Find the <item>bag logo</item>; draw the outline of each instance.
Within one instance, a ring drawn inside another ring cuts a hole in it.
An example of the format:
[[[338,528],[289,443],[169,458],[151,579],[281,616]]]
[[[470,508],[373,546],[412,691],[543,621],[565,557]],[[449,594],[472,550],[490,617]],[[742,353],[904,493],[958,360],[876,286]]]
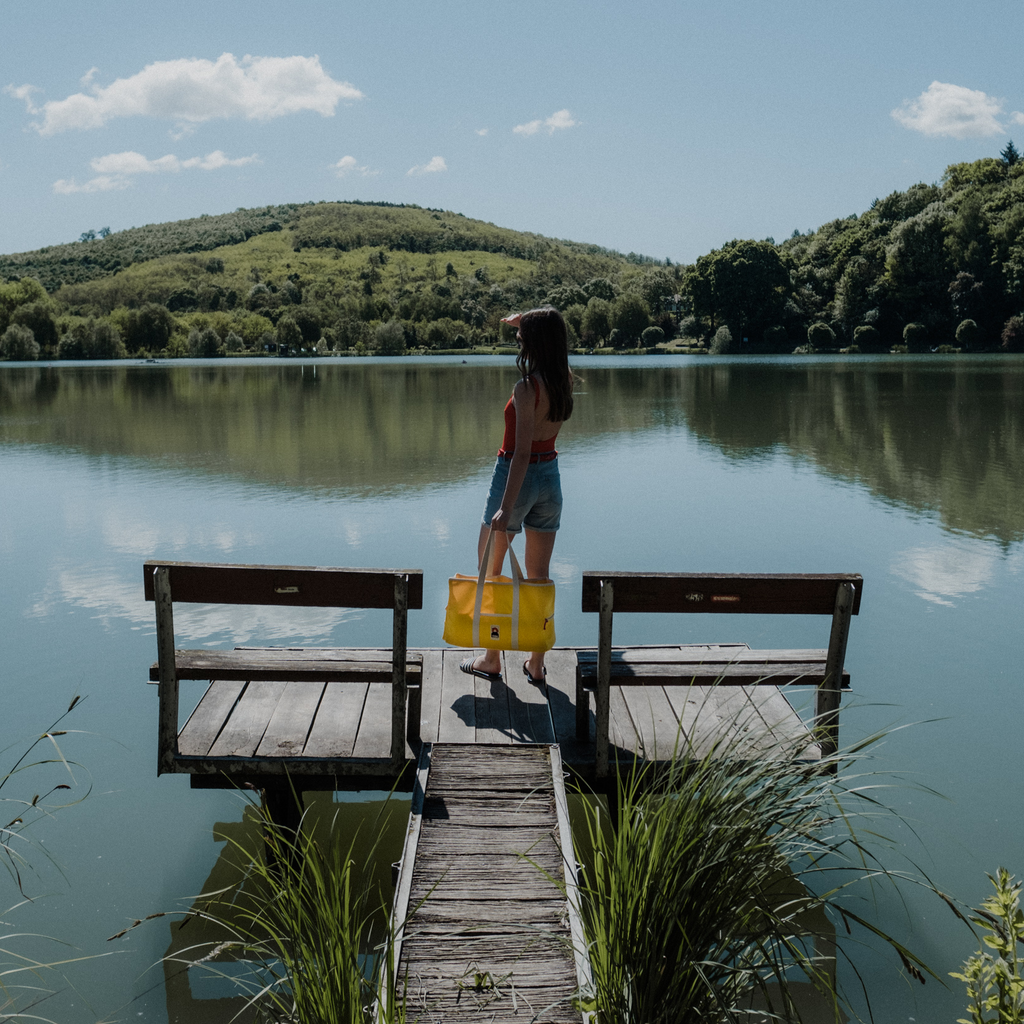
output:
[[[492,626],[490,631],[490,635],[492,640],[500,640],[500,630],[498,626]]]

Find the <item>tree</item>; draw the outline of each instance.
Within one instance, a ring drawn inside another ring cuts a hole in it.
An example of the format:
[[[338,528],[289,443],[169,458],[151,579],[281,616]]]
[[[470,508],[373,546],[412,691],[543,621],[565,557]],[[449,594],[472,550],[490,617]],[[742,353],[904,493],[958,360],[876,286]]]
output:
[[[644,330],[650,325],[650,313],[648,305],[639,294],[631,292],[623,292],[612,305],[610,319],[612,327],[620,332],[623,345],[637,343]]]
[[[880,351],[882,347],[882,342],[880,333],[877,328],[872,325],[861,325],[854,329],[853,340],[855,345],[861,350],[867,352]]]
[[[378,325],[374,332],[374,348],[380,355],[395,356],[404,355],[406,348],[405,333],[401,323],[396,320],[391,320],[386,323]]]
[[[1008,167],[1013,167],[1020,159],[1020,155],[1011,139],[1005,148],[1001,151],[1000,156],[1004,164]]]
[[[157,303],[146,303],[141,308],[130,310],[128,314],[124,339],[127,351],[132,354],[142,350],[152,353],[158,353],[167,347],[177,322],[167,308]]]
[[[1014,316],[1007,320],[1001,333],[1002,348],[1008,352],[1024,352],[1024,317]]]
[[[732,335],[728,327],[724,325],[719,327],[714,336],[709,351],[710,355],[723,355],[729,353],[732,346]]]
[[[302,346],[303,341],[302,332],[294,320],[289,317],[283,317],[277,322],[276,333],[276,339],[279,355],[286,355],[290,352],[299,350]]]
[[[918,322],[907,323],[904,328],[903,335],[903,339],[909,352],[921,352],[926,349],[928,333],[926,326],[922,323]]]
[[[955,336],[957,344],[965,350],[969,350],[979,347],[981,336],[981,331],[975,320],[971,319],[964,319],[957,327]]]
[[[592,297],[588,302],[581,318],[581,337],[584,344],[591,347],[598,346],[608,337],[611,329],[610,317],[611,305],[607,300],[597,297]]]
[[[10,316],[10,325],[20,325],[30,329],[35,341],[42,350],[51,350],[55,348],[59,340],[59,336],[56,321],[51,310],[50,303],[37,301],[18,306]]]
[[[115,326],[106,320],[90,321],[92,329],[91,359],[117,359],[124,358],[127,354],[125,346]]]
[[[810,347],[815,350],[834,348],[836,341],[836,336],[834,331],[828,324],[819,321],[813,324],[808,328],[807,335],[807,340]]]
[[[761,336],[766,328],[781,320],[786,301],[793,289],[790,273],[777,248],[771,243],[735,239],[722,248],[699,258],[686,277],[686,287],[692,299],[694,314],[708,320],[712,329],[718,324],[728,324],[734,337]]]
[[[642,332],[640,340],[641,345],[646,348],[650,348],[655,346],[664,342],[665,338],[665,333],[659,326],[649,326]]]
[[[188,349],[191,356],[199,358],[211,358],[223,354],[222,342],[216,331],[208,327],[201,330],[193,328],[190,332],[188,338]]]
[[[0,357],[12,361],[27,361],[39,359],[40,346],[34,337],[31,328],[18,324],[11,324],[0,338]]]

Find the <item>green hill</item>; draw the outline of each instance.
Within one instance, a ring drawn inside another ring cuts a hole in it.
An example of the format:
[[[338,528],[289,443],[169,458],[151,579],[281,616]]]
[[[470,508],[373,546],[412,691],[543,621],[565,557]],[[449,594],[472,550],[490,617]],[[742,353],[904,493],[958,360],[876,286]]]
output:
[[[92,358],[145,354],[209,356],[233,352],[375,352],[386,354],[492,346],[502,341],[500,318],[510,311],[550,302],[565,312],[573,343],[591,347],[650,346],[676,336],[719,352],[863,351],[1024,350],[1024,165],[1011,142],[1000,156],[949,166],[938,184],[920,184],[878,200],[867,211],[776,241],[733,240],[687,267],[508,229],[445,211],[378,203],[316,203],[281,205],[133,229],[0,259],[0,358],[21,359],[48,356]]]

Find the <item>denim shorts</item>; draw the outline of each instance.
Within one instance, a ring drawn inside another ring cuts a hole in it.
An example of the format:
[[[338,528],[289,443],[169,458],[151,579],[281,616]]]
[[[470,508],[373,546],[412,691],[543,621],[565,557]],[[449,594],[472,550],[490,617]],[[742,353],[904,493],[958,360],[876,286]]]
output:
[[[538,532],[555,532],[559,529],[562,499],[557,458],[544,462],[530,463],[516,502],[510,514],[507,533],[518,534],[524,525],[528,529]],[[501,505],[511,462],[499,457],[495,464],[483,517],[483,524],[488,526]]]

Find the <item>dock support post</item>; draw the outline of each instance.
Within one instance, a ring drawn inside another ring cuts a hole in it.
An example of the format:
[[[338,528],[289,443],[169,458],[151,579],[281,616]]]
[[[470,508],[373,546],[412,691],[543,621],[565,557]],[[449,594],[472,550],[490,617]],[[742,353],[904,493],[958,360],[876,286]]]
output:
[[[855,588],[851,582],[838,584],[824,678],[817,689],[815,726],[822,759],[834,759],[838,750],[839,732],[839,711],[843,673],[850,624],[855,596]],[[834,775],[837,771],[838,765],[832,760],[829,769]]]
[[[158,658],[158,679],[159,708],[158,731],[158,775],[173,771],[175,759],[178,752],[178,722],[179,684],[176,664],[172,598],[169,567],[160,566],[153,569]]]
[[[391,760],[396,768],[405,759],[407,704],[407,628],[409,579],[407,575],[397,574],[394,578],[393,650],[392,667],[392,707]]]
[[[598,670],[595,697],[596,726],[595,747],[595,773],[597,778],[607,777],[609,772],[609,745],[610,693],[612,628],[614,595],[612,580],[605,579],[600,582]]]

